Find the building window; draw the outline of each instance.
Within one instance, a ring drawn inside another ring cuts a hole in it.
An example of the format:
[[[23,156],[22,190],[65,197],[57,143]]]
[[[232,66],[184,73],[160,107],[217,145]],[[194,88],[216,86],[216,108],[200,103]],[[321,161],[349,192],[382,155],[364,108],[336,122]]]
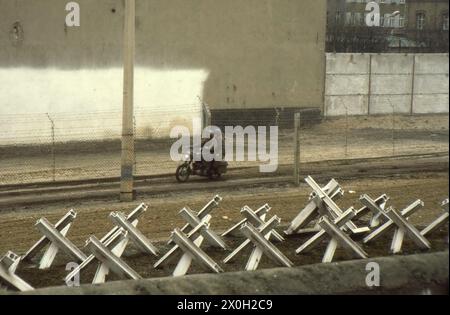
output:
[[[396,28],[400,28],[404,27],[405,23],[405,19],[403,15],[396,15],[398,16],[393,16],[395,17],[390,16],[390,27]]]
[[[449,17],[448,13],[444,13],[442,16],[442,28],[444,31],[448,31],[449,29]]]
[[[354,18],[354,25],[361,26],[359,25],[363,25],[363,14],[359,12],[356,12]]]
[[[405,26],[405,17],[401,15],[400,17],[399,15],[399,27],[402,28]]]
[[[339,11],[336,12],[335,21],[336,25],[340,25],[341,23],[341,12]]]
[[[423,30],[425,26],[425,13],[421,12],[417,12],[419,13],[416,13],[416,29],[419,30]]]
[[[391,23],[391,15],[389,14],[384,14],[383,21],[383,27],[387,27],[388,28],[392,26]]]
[[[353,16],[352,12],[346,12],[346,16],[345,23],[347,25],[351,25]]]

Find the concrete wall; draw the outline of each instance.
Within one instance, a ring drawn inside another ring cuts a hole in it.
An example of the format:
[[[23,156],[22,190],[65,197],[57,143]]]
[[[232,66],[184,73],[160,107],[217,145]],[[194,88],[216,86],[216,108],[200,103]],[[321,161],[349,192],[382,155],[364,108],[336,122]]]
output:
[[[449,98],[448,94],[449,80],[448,68],[449,64],[448,54],[331,54],[327,55],[326,94],[325,99],[325,116],[354,115],[382,114],[399,113],[408,114],[449,113]]]
[[[137,125],[138,133],[146,128],[167,137],[171,125],[190,122],[191,118],[200,116],[199,96],[213,109],[252,109],[280,107],[323,107],[325,56],[326,0],[310,1],[286,0],[137,0],[136,89]],[[65,27],[66,0],[0,0],[0,144],[18,140],[22,134],[32,133],[34,138],[22,142],[48,141],[49,123],[46,112],[54,119],[62,140],[74,140],[86,130],[91,138],[117,137],[120,133],[120,118],[122,99],[122,76],[121,67],[124,0],[77,0],[81,8],[81,27]],[[19,126],[11,122],[22,117],[25,122]],[[13,33],[19,28],[19,37]]]
[[[400,255],[324,264],[318,264],[289,268],[264,269],[251,272],[246,271],[220,274],[203,274],[132,281],[117,281],[95,286],[87,285],[76,288],[58,287],[37,290],[23,293],[33,295],[161,295],[167,294],[178,295],[270,295],[339,294],[448,294],[448,251],[443,252],[431,253],[404,256]],[[367,287],[366,280],[368,273],[366,267],[369,262],[379,264],[381,272],[381,278],[380,287]]]

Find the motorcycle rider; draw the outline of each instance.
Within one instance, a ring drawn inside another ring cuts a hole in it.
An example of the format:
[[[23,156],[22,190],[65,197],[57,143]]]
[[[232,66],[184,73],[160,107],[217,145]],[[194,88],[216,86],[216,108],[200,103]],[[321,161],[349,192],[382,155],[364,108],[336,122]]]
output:
[[[220,177],[227,172],[228,163],[224,159],[224,144],[222,140],[222,135],[218,132],[211,134],[210,132],[207,138],[202,138],[199,144],[190,147],[190,154],[185,156],[183,163],[178,166],[175,174],[178,182],[186,182],[191,175],[207,176],[211,179],[215,179]],[[222,157],[219,156],[221,153]],[[217,146],[221,145],[221,147]]]
[[[206,148],[207,151],[208,149],[208,147],[205,147],[206,145],[208,143],[210,147],[209,147],[209,152],[214,155],[214,145],[209,141],[212,141],[214,138],[214,134],[212,133],[210,133],[210,137],[208,138],[203,138],[201,144],[201,150],[202,154],[201,155],[202,163],[205,163],[206,165],[207,172],[210,173],[212,172],[214,165],[215,158],[211,161],[208,161],[204,160],[203,153],[203,149]]]
[[[224,156],[224,145],[222,139],[218,139],[219,135],[220,134],[211,133],[210,134],[209,138],[205,138],[202,140],[201,147],[202,153],[204,148],[209,149],[209,153],[213,155],[215,157],[209,162],[204,160],[203,153],[202,156],[202,163],[208,164],[206,168],[208,173],[208,174],[212,174],[216,162],[215,145],[216,144],[222,145],[222,160]],[[207,143],[210,147],[205,147]],[[214,139],[216,142],[215,144],[213,141]]]

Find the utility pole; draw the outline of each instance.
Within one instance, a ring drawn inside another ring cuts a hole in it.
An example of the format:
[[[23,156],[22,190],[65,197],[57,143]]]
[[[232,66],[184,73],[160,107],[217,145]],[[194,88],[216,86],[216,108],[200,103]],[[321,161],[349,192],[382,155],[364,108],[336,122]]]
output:
[[[122,126],[121,169],[120,200],[124,202],[131,201],[135,199],[134,186],[134,162],[135,158],[134,145],[133,103],[134,93],[134,68],[135,46],[135,0],[125,0],[124,42],[123,49],[123,63],[124,67],[123,90],[123,103]]]
[[[294,156],[294,183],[296,186],[300,186],[300,137],[301,117],[301,113],[299,112],[294,114],[294,151],[295,149]]]

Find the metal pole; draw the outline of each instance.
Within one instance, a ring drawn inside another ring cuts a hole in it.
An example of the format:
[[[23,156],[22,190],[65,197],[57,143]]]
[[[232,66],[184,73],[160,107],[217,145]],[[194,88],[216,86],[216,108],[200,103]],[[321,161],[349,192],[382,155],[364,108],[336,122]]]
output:
[[[206,103],[203,103],[202,105],[203,109],[203,113],[204,117],[203,121],[204,125],[203,128],[205,128],[211,126],[211,113],[209,107]]]
[[[411,90],[411,94],[410,111],[410,115],[413,115],[414,113],[414,96],[415,86],[416,68],[416,56],[417,55],[413,54],[412,60],[412,72],[411,77],[412,75]]]
[[[372,92],[372,54],[369,53],[369,64],[368,83],[368,96],[367,111],[369,117],[371,114],[371,110]]]
[[[133,113],[133,132],[134,136],[133,140],[134,146],[134,153],[136,150],[136,140],[137,128],[136,117]],[[134,163],[134,174],[137,174],[138,172],[136,154],[135,152]]]
[[[345,159],[349,158],[348,157],[348,133],[349,129],[348,114],[348,108],[346,104],[344,104],[346,113],[346,120],[345,137]]]
[[[393,111],[392,112],[392,156],[395,156],[395,108],[393,104],[391,103]]]
[[[124,68],[123,91],[122,143],[121,160],[121,176],[120,201],[133,201],[135,196],[133,186],[133,173],[135,156],[134,149],[134,135],[133,112],[134,80],[134,65],[135,43],[135,0],[125,0],[125,7],[124,38],[123,61]]]
[[[294,153],[294,184],[297,186],[301,185],[300,184],[300,175],[299,171],[300,165],[299,167],[300,161],[300,130],[301,114],[299,113],[295,113],[294,118],[294,143],[295,141],[294,148],[295,152]]]
[[[52,145],[51,149],[52,161],[52,168],[53,182],[57,181],[56,180],[56,166],[55,147],[55,126],[54,121],[47,112],[47,116],[50,121],[51,125],[51,129]]]

